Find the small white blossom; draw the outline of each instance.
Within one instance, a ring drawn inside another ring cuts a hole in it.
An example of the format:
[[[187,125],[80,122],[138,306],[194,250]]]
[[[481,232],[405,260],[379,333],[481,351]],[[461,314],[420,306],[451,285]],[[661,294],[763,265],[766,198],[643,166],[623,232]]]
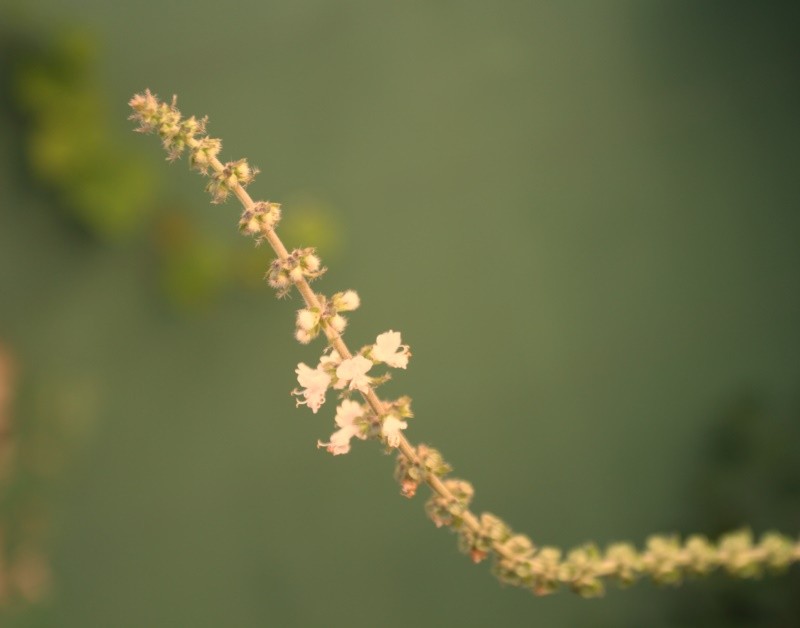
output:
[[[325,447],[328,452],[334,455],[347,454],[350,449],[350,440],[353,434],[346,430],[338,430],[331,435],[329,442],[317,441],[317,448]]]
[[[389,446],[394,448],[398,447],[400,440],[401,430],[405,430],[408,425],[406,421],[402,421],[393,415],[389,415],[384,420],[381,428],[381,432],[386,441]]]
[[[305,399],[302,401],[298,399],[297,405],[301,405],[306,404],[315,414],[324,402],[327,389],[331,381],[331,377],[320,368],[312,369],[303,363],[299,363],[296,370],[298,382],[303,389],[294,389],[293,394],[297,396],[301,396]]]
[[[362,431],[357,421],[362,418],[364,410],[362,406],[356,402],[347,399],[342,401],[337,410],[335,421],[339,429],[331,435],[330,441],[326,443],[321,441],[317,441],[317,447],[325,447],[330,454],[337,455],[349,453],[350,447],[350,441],[354,436],[363,440],[367,437]]]
[[[346,385],[350,390],[357,389],[364,393],[368,392],[370,384],[370,379],[366,374],[372,366],[372,362],[361,355],[356,355],[355,357],[343,360],[336,370],[336,376],[339,380],[336,385],[336,388],[344,388]]]
[[[378,336],[375,343],[372,348],[371,354],[372,358],[378,361],[386,363],[390,367],[406,369],[410,355],[409,346],[401,344],[401,333],[390,330]]]

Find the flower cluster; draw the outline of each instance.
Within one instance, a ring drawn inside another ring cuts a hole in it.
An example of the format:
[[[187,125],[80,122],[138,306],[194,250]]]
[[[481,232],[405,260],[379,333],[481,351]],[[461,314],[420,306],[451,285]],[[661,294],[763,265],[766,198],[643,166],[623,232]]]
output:
[[[230,193],[238,187],[246,187],[254,178],[259,170],[250,166],[245,159],[241,159],[234,162],[229,162],[225,164],[222,170],[214,172],[211,176],[211,181],[207,184],[206,189],[212,196],[212,203],[220,203],[225,201]]]
[[[268,231],[274,230],[281,217],[281,204],[265,201],[258,201],[250,207],[244,209],[240,217],[239,228],[242,233],[246,235],[254,235],[260,238]]]
[[[184,120],[176,106],[176,98],[169,104],[162,102],[147,89],[144,94],[137,94],[128,103],[134,112],[129,118],[136,121],[139,125],[136,131],[146,133],[156,132],[161,138],[162,145],[168,154],[168,160],[173,161],[179,158],[187,147],[193,150],[190,158],[192,167],[205,174],[212,162],[221,150],[221,140],[204,137],[202,140],[195,139],[195,135],[204,134],[207,118],[198,120],[193,116]]]
[[[642,553],[629,543],[611,544],[604,553],[592,543],[571,550],[564,559],[561,550],[553,547],[536,548],[526,536],[514,534],[502,525],[494,519],[485,520],[481,517],[481,533],[462,532],[462,549],[479,557],[487,537],[499,542],[494,545],[495,559],[493,571],[501,582],[530,589],[535,595],[546,595],[554,592],[563,584],[584,597],[595,597],[604,594],[603,577],[615,578],[621,586],[628,586],[642,576],[648,576],[661,585],[679,584],[687,576],[707,575],[720,567],[738,578],[759,578],[766,568],[774,572],[781,572],[800,558],[797,544],[793,539],[774,532],[765,533],[756,544],[750,530],[741,530],[723,536],[716,545],[701,535],[690,536],[683,545],[677,536],[650,536]]]
[[[334,294],[332,298],[328,299],[322,295],[318,295],[319,307],[305,308],[297,311],[295,337],[301,344],[306,344],[318,336],[323,329],[323,324],[327,325],[327,328],[340,335],[347,325],[347,319],[340,313],[358,309],[360,302],[357,292],[350,290]]]
[[[397,448],[400,431],[407,427],[407,422],[403,421],[395,414],[390,412],[383,415],[376,415],[373,411],[358,403],[349,399],[344,399],[337,409],[335,420],[336,424],[339,429],[332,434],[329,442],[317,441],[317,447],[324,447],[329,453],[336,455],[348,453],[350,449],[350,440],[354,437],[364,440],[370,438],[381,439],[391,448]]]
[[[406,419],[413,416],[410,406],[410,398],[403,397],[391,402],[383,402],[380,413],[348,399],[351,393],[357,392],[364,396],[369,395],[376,386],[388,379],[388,375],[375,377],[368,375],[375,363],[389,363],[373,356],[388,347],[394,347],[395,355],[400,348],[400,333],[390,331],[378,336],[374,344],[364,347],[355,355],[344,359],[335,348],[323,354],[317,366],[313,369],[301,362],[295,370],[300,388],[293,389],[292,394],[298,397],[297,405],[307,405],[315,414],[324,402],[328,388],[343,391],[339,394],[344,398],[337,409],[335,421],[338,428],[327,442],[318,441],[318,447],[324,447],[334,455],[347,453],[350,448],[350,441],[354,436],[364,440],[368,438],[380,439],[391,448],[398,447],[401,433],[408,425]],[[335,294],[330,300],[318,295],[322,308],[304,309],[298,312],[297,335],[304,334],[297,339],[304,343],[309,336],[318,334],[321,323],[327,324],[332,333],[341,333],[345,323],[335,324],[338,319],[344,320],[338,312],[353,309],[360,303],[354,290]],[[407,356],[403,363],[403,369],[407,361]]]
[[[412,458],[402,455],[398,455],[394,475],[401,487],[401,493],[409,499],[414,496],[419,485],[426,482],[431,475],[441,479],[453,469],[445,462],[439,451],[424,444],[420,444],[416,448]],[[435,495],[431,498],[437,497],[442,500],[442,496]],[[447,479],[446,484],[452,481]]]
[[[327,270],[321,266],[321,261],[312,247],[294,249],[286,257],[274,259],[267,273],[266,278],[270,286],[275,289],[279,297],[283,297],[287,295],[293,285],[303,280],[307,281],[315,279],[323,274]]]
[[[392,330],[379,335],[374,343],[351,355],[341,336],[348,322],[343,314],[359,307],[359,296],[351,289],[329,297],[313,292],[308,283],[326,271],[313,248],[301,248],[288,252],[274,230],[281,216],[280,204],[263,201],[254,202],[244,189],[258,172],[243,159],[223,164],[218,159],[222,141],[205,136],[206,119],[182,118],[175,101],[163,104],[149,90],[130,99],[138,131],[158,133],[170,160],[175,160],[188,148],[190,167],[210,178],[207,188],[215,204],[224,201],[232,191],[244,207],[239,223],[241,233],[255,236],[257,245],[266,239],[277,255],[265,277],[281,298],[295,285],[305,302],[295,318],[295,339],[304,344],[323,334],[329,344],[315,368],[300,362],[295,370],[299,387],[293,391],[299,405],[306,405],[316,414],[325,401],[329,388],[340,392],[335,417],[336,429],[327,441],[316,444],[334,455],[348,453],[353,438],[378,440],[398,452],[395,476],[405,497],[413,497],[421,483],[433,489],[424,509],[437,527],[447,526],[458,534],[460,548],[476,563],[494,555],[493,571],[500,581],[528,589],[538,596],[551,593],[564,584],[586,598],[603,593],[602,577],[613,577],[626,586],[644,574],[661,584],[679,583],[685,575],[704,575],[722,567],[735,577],[756,577],[766,568],[779,571],[800,560],[800,542],[776,533],[766,533],[757,544],[748,529],[724,536],[716,546],[702,536],[691,536],[683,545],[677,537],[652,536],[641,553],[628,543],[613,544],[603,553],[592,543],[573,549],[563,559],[561,550],[553,547],[536,547],[528,537],[515,533],[510,526],[491,513],[474,514],[469,508],[475,491],[467,481],[446,477],[452,470],[438,451],[425,445],[412,446],[402,435],[412,414],[408,396],[384,402],[373,392],[390,374],[369,375],[375,365],[406,369],[411,354],[400,333]],[[357,394],[363,403],[351,398]]]
[[[426,512],[437,528],[447,526],[457,529],[463,522],[463,516],[468,510],[474,494],[474,489],[470,483],[464,480],[453,478],[448,478],[443,483],[452,496],[451,500],[435,493],[427,501],[425,507]]]

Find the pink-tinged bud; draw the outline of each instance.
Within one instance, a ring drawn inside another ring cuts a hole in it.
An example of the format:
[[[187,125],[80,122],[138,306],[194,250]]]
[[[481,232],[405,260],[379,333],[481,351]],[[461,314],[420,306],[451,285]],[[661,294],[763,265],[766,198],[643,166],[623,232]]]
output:
[[[401,493],[404,497],[408,498],[412,498],[416,493],[418,487],[418,483],[410,479],[404,479],[401,483]]]
[[[485,559],[488,555],[488,552],[484,551],[474,548],[470,549],[470,557],[473,563],[479,563]]]

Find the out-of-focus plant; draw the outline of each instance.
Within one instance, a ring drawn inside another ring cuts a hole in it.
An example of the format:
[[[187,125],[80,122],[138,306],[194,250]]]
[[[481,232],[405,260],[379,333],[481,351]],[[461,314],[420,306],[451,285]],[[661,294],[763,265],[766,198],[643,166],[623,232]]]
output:
[[[24,489],[29,479],[23,466],[27,452],[27,443],[20,442],[19,431],[12,418],[12,403],[16,387],[16,373],[10,352],[0,344],[0,616],[15,613],[41,601],[48,593],[51,577],[46,548],[46,520],[40,511],[37,497]]]
[[[168,301],[185,311],[209,305],[231,285],[253,286],[252,276],[261,256],[251,250],[242,250],[189,217],[181,200],[166,203],[157,200],[160,177],[150,163],[131,150],[129,143],[120,141],[109,124],[108,99],[97,73],[100,45],[90,32],[74,28],[46,29],[10,16],[0,28],[0,105],[12,119],[14,149],[20,153],[18,181],[20,185],[40,191],[59,216],[92,236],[93,240],[110,243],[139,238],[153,247],[159,284]],[[337,228],[327,207],[307,198],[303,203],[302,218],[293,220],[290,229],[299,238],[311,233],[327,239],[328,249],[335,248]]]
[[[49,374],[24,368],[24,361],[0,342],[0,618],[18,615],[47,601],[52,590],[56,588],[49,559],[51,546],[58,532],[52,504],[62,487],[64,473],[90,437],[97,412],[99,390],[95,380],[88,374]]]
[[[18,26],[14,28],[5,27],[2,39],[2,65],[5,76],[4,91],[8,109],[13,113],[22,150],[30,179],[49,193],[55,205],[89,232],[102,239],[117,240],[136,232],[152,212],[155,174],[145,162],[114,139],[110,129],[108,112],[102,89],[93,71],[97,48],[90,34],[77,30],[43,32]]]
[[[279,203],[253,200],[245,189],[258,173],[245,159],[224,163],[219,160],[222,142],[206,134],[206,118],[182,117],[175,100],[162,102],[148,90],[129,101],[139,131],[158,134],[171,162],[188,150],[190,166],[210,179],[206,187],[214,203],[223,203],[232,193],[244,207],[238,224],[242,233],[254,237],[257,244],[268,243],[277,256],[266,273],[267,282],[283,298],[295,287],[305,303],[295,318],[295,338],[305,345],[321,335],[328,343],[317,365],[298,364],[296,371],[299,387],[293,391],[298,403],[317,413],[333,389],[341,400],[335,414],[336,429],[327,440],[316,444],[334,455],[349,453],[353,440],[375,440],[398,453],[395,473],[402,495],[412,498],[422,483],[433,491],[424,508],[437,527],[450,527],[458,536],[460,549],[476,563],[492,556],[494,573],[501,582],[525,588],[538,595],[550,594],[564,584],[584,597],[598,596],[604,592],[604,578],[612,578],[626,586],[645,575],[662,584],[677,584],[688,576],[704,576],[721,569],[737,578],[754,578],[768,571],[781,572],[800,559],[800,542],[776,532],[766,532],[756,541],[749,529],[724,534],[716,544],[700,534],[682,540],[675,536],[651,536],[642,551],[627,543],[616,543],[603,550],[591,543],[564,553],[556,547],[538,546],[492,513],[475,514],[470,508],[475,491],[467,481],[449,476],[452,469],[437,450],[423,444],[413,446],[403,433],[413,415],[409,396],[389,401],[377,397],[376,388],[390,378],[390,373],[371,374],[373,367],[406,368],[412,353],[399,332],[391,330],[378,335],[374,343],[352,352],[341,337],[347,325],[345,314],[358,308],[361,302],[355,291],[347,290],[327,296],[313,290],[310,283],[326,271],[314,248],[304,247],[288,250],[275,230],[283,214]]]

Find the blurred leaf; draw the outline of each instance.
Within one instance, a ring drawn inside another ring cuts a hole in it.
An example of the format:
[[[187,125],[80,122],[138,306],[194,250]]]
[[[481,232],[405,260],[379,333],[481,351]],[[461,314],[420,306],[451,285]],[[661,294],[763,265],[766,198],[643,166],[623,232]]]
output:
[[[5,55],[12,105],[21,116],[24,150],[31,178],[55,195],[58,207],[94,235],[105,240],[116,240],[139,231],[153,209],[155,172],[151,164],[134,156],[111,134],[103,88],[98,84],[93,71],[97,47],[94,39],[83,30],[60,31],[50,38],[27,34],[15,37]]]
[[[283,207],[283,218],[280,225],[281,235],[290,247],[314,245],[325,258],[335,257],[342,250],[343,242],[340,224],[332,208],[324,202],[307,195],[300,195],[296,198],[289,200]]]
[[[156,232],[156,240],[161,256],[162,264],[160,282],[166,296],[174,304],[183,308],[193,308],[207,305],[217,294],[227,279],[230,265],[230,250],[217,240],[201,236],[187,215],[174,210],[159,223]]]

